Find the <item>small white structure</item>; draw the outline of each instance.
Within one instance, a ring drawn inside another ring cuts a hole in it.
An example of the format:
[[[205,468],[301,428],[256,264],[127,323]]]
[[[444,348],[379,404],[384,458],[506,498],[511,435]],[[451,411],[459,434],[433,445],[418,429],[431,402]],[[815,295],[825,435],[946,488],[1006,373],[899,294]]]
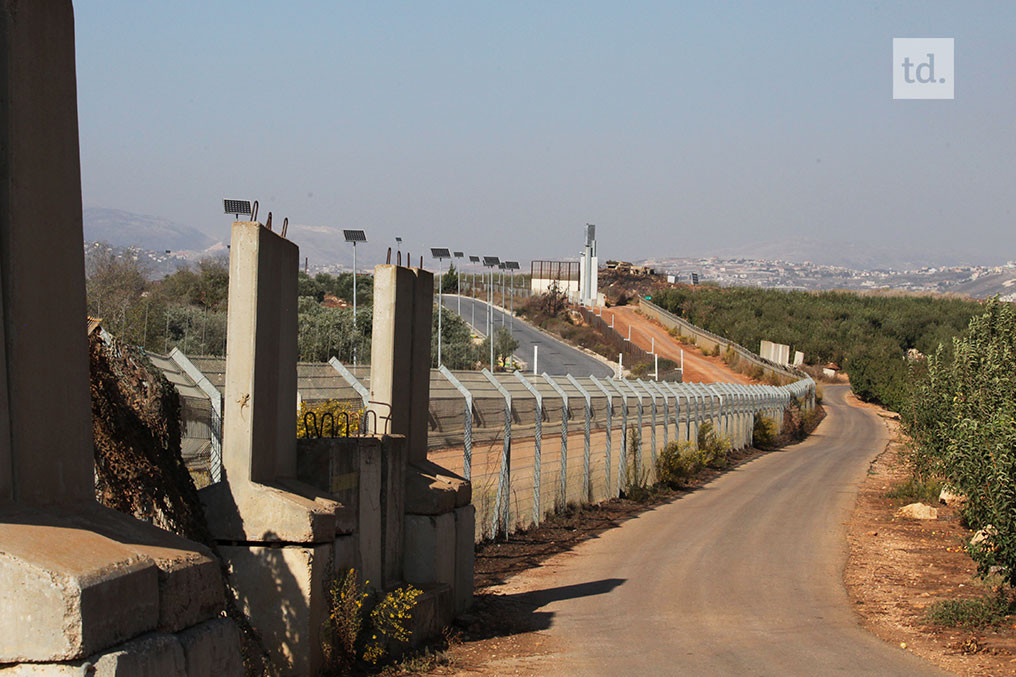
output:
[[[585,243],[580,262],[580,281],[579,286],[580,304],[592,307],[598,305],[598,261],[595,236],[595,224],[585,224]]]
[[[793,366],[799,367],[803,365],[804,361],[804,353],[800,351],[795,351],[794,359],[793,362]]]
[[[775,343],[762,339],[759,353],[761,357],[777,364],[786,365],[790,365],[790,349],[788,345]]]

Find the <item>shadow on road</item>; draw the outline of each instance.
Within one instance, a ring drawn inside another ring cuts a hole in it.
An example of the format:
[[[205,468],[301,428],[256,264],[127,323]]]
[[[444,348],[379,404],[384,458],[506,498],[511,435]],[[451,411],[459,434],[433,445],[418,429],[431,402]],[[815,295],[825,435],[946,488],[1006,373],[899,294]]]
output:
[[[473,606],[468,613],[459,618],[457,622],[465,631],[466,639],[473,641],[548,629],[552,623],[554,613],[538,609],[557,601],[607,594],[626,582],[626,579],[610,578],[584,583],[509,594],[486,592],[477,594]]]

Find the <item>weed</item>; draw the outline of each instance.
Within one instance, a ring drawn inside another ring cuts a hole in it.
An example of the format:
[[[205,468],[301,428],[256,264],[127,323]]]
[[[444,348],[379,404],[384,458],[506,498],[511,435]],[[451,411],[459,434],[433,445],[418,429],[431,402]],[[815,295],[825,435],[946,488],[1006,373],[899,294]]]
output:
[[[325,586],[328,597],[328,615],[322,625],[322,647],[325,660],[324,674],[348,674],[360,659],[370,665],[376,665],[384,659],[391,646],[406,645],[410,638],[410,623],[413,610],[423,592],[412,586],[400,587],[384,595],[368,614],[366,608],[370,595],[364,588],[369,581],[360,584],[355,569],[349,569],[344,575],[331,577]]]
[[[895,484],[886,494],[886,498],[903,500],[909,502],[918,502],[937,503],[942,487],[942,482],[937,479],[921,479],[916,476],[912,476],[905,481]]]
[[[717,432],[714,427],[712,422],[706,421],[699,428],[697,438],[697,445],[703,466],[718,469],[726,468],[728,464],[728,457],[731,447],[729,438]]]
[[[970,630],[980,630],[1000,625],[1004,622],[1008,616],[1016,612],[1013,602],[1002,595],[992,597],[958,600],[945,600],[936,602],[929,607],[925,615],[925,620],[930,623],[943,626],[964,628]]]
[[[767,450],[775,448],[778,434],[776,421],[759,413],[756,413],[754,419],[752,444],[756,449]]]
[[[701,456],[692,442],[675,442],[667,445],[660,453],[656,462],[656,473],[659,483],[670,488],[675,489],[680,487],[704,467]]]
[[[649,479],[649,472],[639,460],[641,447],[641,441],[638,429],[634,426],[630,426],[628,430],[628,444],[627,461],[625,467],[625,475],[622,479],[622,493],[625,498],[639,502],[647,500],[652,496],[652,488]]]

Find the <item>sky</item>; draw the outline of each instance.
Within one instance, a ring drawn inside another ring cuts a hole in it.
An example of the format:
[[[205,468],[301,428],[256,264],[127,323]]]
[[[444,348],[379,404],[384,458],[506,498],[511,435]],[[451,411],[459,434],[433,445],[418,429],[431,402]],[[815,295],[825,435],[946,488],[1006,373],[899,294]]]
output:
[[[411,251],[439,246],[522,261],[575,257],[583,245],[583,224],[596,223],[600,259],[750,253],[753,245],[812,241],[927,252],[964,262],[995,264],[1016,258],[1016,48],[1016,3],[988,2],[322,2],[80,0],[74,4],[84,204],[166,217],[222,239],[233,217],[221,214],[222,198],[257,198],[262,208],[301,224],[364,229],[377,254],[399,234]],[[892,100],[893,37],[955,38],[955,100]]]

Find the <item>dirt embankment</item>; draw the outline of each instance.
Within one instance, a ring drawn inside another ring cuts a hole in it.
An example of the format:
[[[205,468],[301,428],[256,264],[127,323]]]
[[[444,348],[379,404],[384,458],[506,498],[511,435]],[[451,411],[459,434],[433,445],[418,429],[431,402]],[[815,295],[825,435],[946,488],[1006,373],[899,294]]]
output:
[[[936,601],[978,598],[991,594],[991,589],[975,577],[976,566],[962,548],[972,535],[963,527],[956,509],[937,503],[938,519],[920,520],[897,517],[896,512],[907,500],[887,498],[887,492],[910,476],[901,454],[904,443],[895,414],[879,410],[893,437],[885,452],[873,462],[859,492],[856,505],[848,526],[849,557],[843,576],[850,599],[864,626],[881,638],[916,654],[957,675],[1016,675],[1016,627],[1012,618],[995,629],[973,631],[934,625],[926,620],[928,610]]]
[[[684,368],[683,381],[691,382],[714,383],[718,382],[748,384],[761,383],[730,368],[720,357],[706,356],[696,347],[680,343],[659,323],[646,317],[638,312],[637,306],[619,306],[602,309],[603,317],[607,322],[613,316],[616,330],[626,337],[630,325],[632,342],[644,350],[649,351],[654,350],[662,358],[669,359],[680,365],[684,353]]]

